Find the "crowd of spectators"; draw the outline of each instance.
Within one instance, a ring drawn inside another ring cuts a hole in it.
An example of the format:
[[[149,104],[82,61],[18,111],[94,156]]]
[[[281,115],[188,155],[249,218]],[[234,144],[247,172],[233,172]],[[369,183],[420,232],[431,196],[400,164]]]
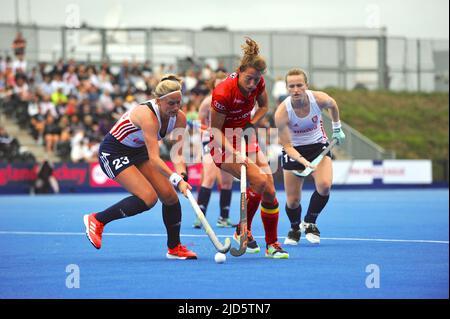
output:
[[[194,64],[182,72],[173,65],[160,64],[155,68],[149,60],[143,63],[124,61],[119,65],[112,65],[106,61],[97,65],[71,59],[65,61],[61,59],[54,64],[42,62],[35,65],[28,65],[25,56],[26,42],[19,32],[12,45],[14,57],[0,55],[0,111],[9,117],[14,119],[21,128],[29,131],[36,143],[43,146],[48,154],[55,154],[65,161],[80,162],[97,161],[98,144],[123,113],[137,104],[152,98],[152,93],[161,76],[166,73],[177,73],[183,77],[183,107],[189,122],[197,120],[199,104],[210,92],[212,79],[216,71],[227,71],[221,63],[215,71],[208,64],[200,65]],[[262,123],[264,127],[269,123]]]
[[[54,153],[63,159],[75,162],[86,161],[96,161],[99,143],[115,122],[124,112],[139,103],[152,98],[152,92],[163,73],[177,72],[173,66],[161,65],[154,69],[149,61],[142,63],[124,61],[120,66],[113,66],[106,62],[96,65],[76,61],[72,59],[65,61],[61,59],[55,64],[41,63],[28,69],[26,64],[17,64],[15,59],[0,56],[0,95],[2,112],[7,116],[14,119],[22,128],[28,130],[36,142],[44,147],[47,153]],[[184,73],[184,108],[190,120],[195,120],[198,116],[197,112],[200,102],[210,91],[208,83],[213,73],[208,65],[203,68],[189,69]]]

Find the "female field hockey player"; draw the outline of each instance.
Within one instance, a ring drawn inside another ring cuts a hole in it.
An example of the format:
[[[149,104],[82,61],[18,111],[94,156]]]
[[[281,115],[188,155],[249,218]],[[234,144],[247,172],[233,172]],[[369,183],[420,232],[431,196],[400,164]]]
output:
[[[201,187],[198,196],[198,203],[205,215],[208,207],[212,189],[216,180],[220,183],[220,215],[215,226],[228,228],[233,226],[229,214],[232,192],[233,176],[217,168],[213,161],[209,151],[210,134],[208,130],[202,130],[202,137],[203,151],[202,164],[203,165]],[[199,108],[199,118],[202,127],[208,128],[210,125],[210,110],[212,95],[208,95],[202,102]],[[227,77],[226,73],[219,71],[214,76],[214,80],[212,89],[225,79]],[[197,219],[192,227],[197,228],[201,228],[201,222]]]
[[[283,147],[283,165],[284,185],[287,197],[286,212],[291,224],[291,228],[284,243],[290,245],[297,245],[300,239],[301,232],[304,232],[308,241],[316,244],[320,243],[320,232],[316,224],[316,220],[328,201],[332,182],[332,169],[331,152],[327,153],[320,163],[315,168],[311,163],[328,144],[328,139],[324,130],[321,112],[325,109],[329,109],[331,114],[333,130],[332,138],[337,140],[337,144],[342,144],[346,136],[341,128],[338,106],[333,98],[323,92],[308,90],[307,74],[302,70],[298,69],[292,69],[287,74],[285,80],[289,95],[278,107],[275,113],[275,124],[279,131],[280,143]],[[307,213],[301,223],[301,216],[302,208],[300,203],[304,178],[293,175],[291,170],[303,170],[307,167],[313,168],[312,176],[315,184],[315,191],[311,197]]]
[[[211,154],[217,166],[235,177],[240,178],[240,168],[243,162],[247,168],[247,178],[249,185],[247,192],[247,212],[248,234],[247,253],[259,253],[260,248],[252,236],[251,229],[252,221],[261,201],[261,216],[265,231],[266,250],[265,257],[276,258],[288,258],[289,254],[282,249],[278,240],[277,231],[279,212],[272,174],[265,155],[259,149],[256,139],[249,139],[247,150],[249,157],[244,161],[240,154],[238,144],[239,134],[243,129],[254,128],[253,124],[258,122],[266,113],[268,109],[268,101],[263,74],[266,69],[266,62],[259,54],[258,44],[248,37],[243,47],[244,55],[236,72],[229,75],[227,79],[217,85],[213,91],[211,106]],[[234,240],[239,241],[239,224],[234,235]],[[255,105],[256,101],[259,105],[251,119],[251,113]]]
[[[124,114],[105,137],[101,144],[99,151],[99,162],[104,173],[110,178],[122,185],[131,195],[103,211],[84,216],[87,237],[96,249],[100,249],[102,242],[102,234],[104,226],[114,220],[135,215],[148,210],[154,206],[159,198],[162,203],[162,214],[168,237],[167,243],[168,247],[167,258],[172,259],[197,259],[196,254],[180,244],[181,206],[174,186],[186,196],[186,191],[193,188],[182,178],[187,176],[181,149],[172,160],[178,173],[172,172],[160,157],[158,141],[167,136],[175,129],[186,130],[186,116],[180,109],[182,100],[181,81],[177,76],[171,74],[163,76],[155,90],[156,98],[136,106]]]

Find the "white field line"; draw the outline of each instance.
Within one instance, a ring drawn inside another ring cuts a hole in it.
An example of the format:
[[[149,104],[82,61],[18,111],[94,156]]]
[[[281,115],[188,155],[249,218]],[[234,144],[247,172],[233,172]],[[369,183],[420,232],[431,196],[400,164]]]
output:
[[[410,239],[395,239],[373,238],[351,238],[321,237],[321,240],[348,241],[361,241],[382,242],[405,243],[424,243],[449,244],[449,241],[434,240]],[[86,234],[83,232],[49,232],[27,231],[0,231],[0,235],[26,235],[49,236],[81,236]],[[166,234],[138,233],[104,233],[103,236],[124,236],[147,237],[166,237]],[[181,236],[186,237],[209,237],[205,234],[181,234]],[[224,238],[231,236],[221,235],[216,236]],[[264,236],[253,236],[256,238],[264,238]],[[278,237],[283,239],[286,237]]]

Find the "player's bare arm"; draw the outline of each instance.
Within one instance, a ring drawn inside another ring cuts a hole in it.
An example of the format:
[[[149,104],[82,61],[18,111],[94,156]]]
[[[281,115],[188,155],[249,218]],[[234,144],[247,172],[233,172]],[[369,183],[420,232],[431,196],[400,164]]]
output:
[[[200,105],[198,113],[198,117],[201,122],[202,125],[208,125],[209,120],[209,116],[211,101],[211,95],[204,99]]]
[[[340,118],[339,115],[339,111],[338,106],[335,100],[326,93],[324,92],[318,91],[314,91],[313,93],[319,106],[322,110],[324,109],[328,109],[330,113],[333,122],[338,122]]]
[[[181,175],[187,175],[187,170],[183,154],[183,150],[182,146],[184,145],[184,134],[186,127],[187,121],[184,112],[180,110],[177,114],[177,117],[174,129],[171,133],[169,137],[171,140],[175,140],[176,145],[180,145],[173,153],[171,159],[174,165],[176,172]]]
[[[279,143],[283,148],[286,153],[290,158],[295,160],[306,167],[314,168],[308,160],[304,157],[293,147],[289,130],[288,125],[289,121],[288,114],[286,110],[286,106],[283,102],[277,109],[274,116],[275,120],[275,124],[278,130]]]
[[[268,110],[268,98],[267,93],[268,92],[264,91],[257,97],[257,109],[251,121],[252,124],[254,124],[264,117]]]

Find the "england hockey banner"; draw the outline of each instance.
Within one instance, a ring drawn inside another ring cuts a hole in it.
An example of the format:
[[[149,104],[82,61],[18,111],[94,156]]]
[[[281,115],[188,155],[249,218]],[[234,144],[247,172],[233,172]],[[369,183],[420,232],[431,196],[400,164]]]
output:
[[[333,163],[333,184],[338,185],[360,185],[383,184],[389,185],[392,184],[432,184],[432,164],[431,160],[383,160],[379,161],[375,160],[335,160]]]

